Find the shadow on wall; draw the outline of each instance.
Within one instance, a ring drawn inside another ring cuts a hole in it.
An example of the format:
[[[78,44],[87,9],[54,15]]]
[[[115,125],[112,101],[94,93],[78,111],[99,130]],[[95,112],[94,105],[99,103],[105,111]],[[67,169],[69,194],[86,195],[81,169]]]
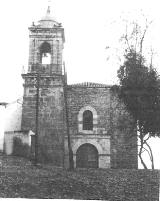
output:
[[[30,146],[26,143],[22,143],[22,140],[20,138],[16,137],[14,137],[13,140],[13,151],[12,155],[17,156],[28,158],[31,158]]]

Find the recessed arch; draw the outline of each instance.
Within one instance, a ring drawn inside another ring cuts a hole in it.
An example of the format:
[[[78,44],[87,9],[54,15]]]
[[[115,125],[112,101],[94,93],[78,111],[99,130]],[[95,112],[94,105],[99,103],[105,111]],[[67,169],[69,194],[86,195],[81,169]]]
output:
[[[79,140],[73,145],[72,150],[74,155],[76,155],[77,149],[82,145],[88,143],[94,145],[98,151],[98,154],[101,154],[99,155],[103,154],[103,149],[99,143],[97,143],[95,139],[86,139],[82,138],[84,139]]]
[[[82,145],[77,149],[76,156],[76,167],[83,168],[98,168],[98,152],[97,148],[93,145],[89,143],[86,143]]]

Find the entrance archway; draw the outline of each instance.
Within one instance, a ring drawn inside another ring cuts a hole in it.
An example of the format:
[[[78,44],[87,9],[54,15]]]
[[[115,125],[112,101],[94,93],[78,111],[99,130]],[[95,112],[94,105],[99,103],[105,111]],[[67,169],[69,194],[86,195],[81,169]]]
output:
[[[78,148],[78,149],[76,153],[76,167],[81,168],[98,168],[98,152],[95,146],[91,144],[87,143],[82,145]]]

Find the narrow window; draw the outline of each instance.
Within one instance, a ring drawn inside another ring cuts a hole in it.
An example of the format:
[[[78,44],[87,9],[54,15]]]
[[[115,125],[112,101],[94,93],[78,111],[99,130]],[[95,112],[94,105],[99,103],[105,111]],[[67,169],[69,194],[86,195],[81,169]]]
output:
[[[91,111],[90,110],[86,110],[85,112],[84,110],[83,117],[83,130],[93,130],[93,115]]]

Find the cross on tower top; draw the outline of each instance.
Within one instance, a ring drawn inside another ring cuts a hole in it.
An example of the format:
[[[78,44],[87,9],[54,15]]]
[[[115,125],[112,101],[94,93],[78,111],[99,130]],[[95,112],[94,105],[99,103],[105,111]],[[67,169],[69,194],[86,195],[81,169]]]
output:
[[[48,3],[47,14],[50,14],[51,4],[51,0],[48,0]]]

